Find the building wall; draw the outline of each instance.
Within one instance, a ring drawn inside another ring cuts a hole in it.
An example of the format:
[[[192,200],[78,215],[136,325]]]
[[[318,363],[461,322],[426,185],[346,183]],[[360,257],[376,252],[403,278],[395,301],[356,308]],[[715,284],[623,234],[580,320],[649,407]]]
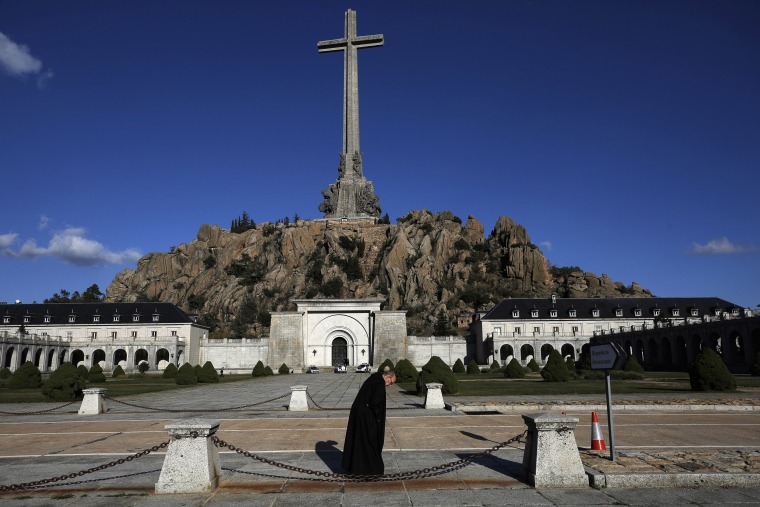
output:
[[[276,371],[282,363],[269,365],[268,358],[270,338],[254,338],[232,339],[224,339],[202,339],[200,347],[200,364],[204,364],[209,360],[217,369],[222,368],[229,372],[250,373],[255,365],[259,361]]]

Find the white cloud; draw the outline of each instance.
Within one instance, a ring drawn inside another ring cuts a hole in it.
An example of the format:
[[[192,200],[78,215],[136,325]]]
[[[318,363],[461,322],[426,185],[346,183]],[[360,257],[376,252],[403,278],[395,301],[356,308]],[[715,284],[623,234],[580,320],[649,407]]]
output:
[[[44,230],[48,227],[50,219],[45,215],[41,215],[38,224],[38,229],[40,230]]]
[[[20,76],[27,74],[36,74],[40,72],[42,68],[42,62],[31,55],[27,46],[16,44],[0,31],[0,64],[9,75]]]
[[[0,69],[2,69],[8,74],[15,77],[36,76],[36,83],[39,88],[43,88],[47,82],[54,76],[54,72],[50,69],[43,70],[42,62],[38,59],[32,56],[28,47],[14,42],[0,31]]]
[[[113,252],[97,241],[85,238],[86,232],[84,228],[77,228],[71,227],[54,234],[46,247],[40,247],[34,239],[27,240],[16,252],[12,251],[8,248],[2,248],[4,238],[11,235],[0,236],[0,254],[9,256],[33,259],[44,256],[57,258],[67,263],[84,266],[88,266],[100,264],[122,264],[130,262],[136,262],[142,256],[136,249],[129,249],[119,252]],[[17,235],[13,234],[13,238],[7,238],[8,246],[15,242]]]
[[[732,254],[755,252],[760,251],[760,247],[753,245],[738,245],[733,243],[726,237],[712,240],[705,244],[692,243],[691,249],[688,253],[692,255],[709,255]]]
[[[4,253],[6,251],[15,243],[19,235],[15,233],[8,233],[6,234],[0,235],[0,253]]]
[[[542,250],[549,251],[552,249],[552,245],[551,241],[542,241],[544,242],[540,242],[539,245],[542,249]]]

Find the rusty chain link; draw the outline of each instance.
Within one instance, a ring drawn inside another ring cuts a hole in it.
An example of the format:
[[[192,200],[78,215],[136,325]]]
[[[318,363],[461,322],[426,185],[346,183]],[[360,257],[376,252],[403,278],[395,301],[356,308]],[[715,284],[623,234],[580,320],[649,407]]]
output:
[[[7,485],[0,485],[0,491],[16,491],[35,488],[34,487],[48,484],[68,479],[72,479],[128,462],[140,457],[147,455],[153,452],[164,448],[168,446],[171,441],[166,441],[134,454],[96,467],[56,477],[29,482]]]
[[[342,474],[308,469],[274,461],[255,454],[237,447],[215,436],[210,437],[217,447],[229,449],[237,453],[266,464],[291,471],[320,477],[320,481],[331,482],[387,482],[401,480],[410,480],[444,474],[461,468],[484,456],[488,455],[514,442],[523,442],[528,430],[496,445],[489,449],[458,460],[432,467],[391,474],[379,475],[364,475]]]
[[[64,408],[77,402],[77,400],[64,404],[53,408],[42,410],[37,411],[21,412],[14,412],[0,411],[0,414],[5,415],[13,415],[17,416],[28,415],[33,415],[45,413],[54,411],[60,409]]]
[[[157,408],[140,405],[104,396],[104,399],[117,403],[137,408],[162,412],[179,413],[195,412],[200,413],[207,413],[231,411],[238,410],[264,404],[290,396],[290,392],[286,394],[267,400],[250,404],[232,407],[213,409],[179,409]]]

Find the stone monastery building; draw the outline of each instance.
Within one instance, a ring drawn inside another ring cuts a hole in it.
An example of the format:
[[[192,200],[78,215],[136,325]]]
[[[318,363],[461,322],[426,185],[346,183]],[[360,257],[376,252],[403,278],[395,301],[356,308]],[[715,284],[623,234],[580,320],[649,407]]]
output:
[[[382,311],[383,299],[295,300],[297,311],[273,313],[270,338],[208,339],[208,329],[171,303],[0,304],[0,354],[2,366],[14,370],[26,361],[31,361],[43,372],[53,371],[64,361],[91,366],[98,363],[108,373],[118,364],[126,371],[137,369],[141,362],[147,362],[151,371],[162,370],[170,363],[199,365],[211,360],[215,367],[248,373],[259,360],[276,370],[283,363],[300,372],[311,364],[327,368],[346,362],[353,366],[364,363],[377,364],[388,358],[395,361],[406,358],[419,368],[435,354],[451,365],[458,359],[489,365],[495,360],[504,366],[515,356],[524,366],[533,359],[542,366],[553,349],[576,360],[592,340],[617,340],[645,366],[685,366],[704,345],[720,351],[736,371],[746,370],[760,349],[760,317],[745,318],[746,310],[719,298],[646,298],[571,299],[553,298],[505,299],[489,311],[481,311],[474,317],[469,336],[407,336],[405,311]]]

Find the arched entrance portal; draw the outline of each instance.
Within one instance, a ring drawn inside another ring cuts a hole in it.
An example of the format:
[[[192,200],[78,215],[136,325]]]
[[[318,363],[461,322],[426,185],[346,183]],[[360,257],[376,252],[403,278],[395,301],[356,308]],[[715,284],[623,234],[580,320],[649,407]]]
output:
[[[332,365],[335,366],[342,364],[347,364],[348,354],[348,345],[346,339],[340,337],[336,337],[332,342]]]

